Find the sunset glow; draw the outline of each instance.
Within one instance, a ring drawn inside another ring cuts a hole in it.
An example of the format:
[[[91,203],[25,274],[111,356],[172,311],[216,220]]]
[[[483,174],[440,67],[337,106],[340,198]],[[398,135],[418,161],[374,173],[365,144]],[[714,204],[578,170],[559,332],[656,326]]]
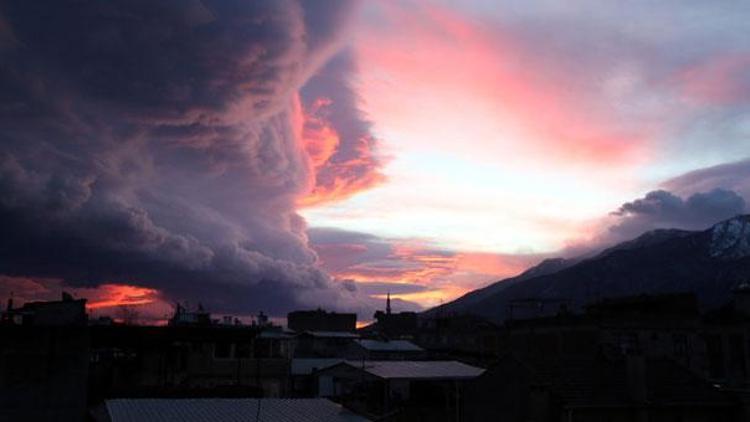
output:
[[[175,302],[200,303],[216,314],[283,318],[289,310],[320,307],[372,315],[390,292],[398,309],[420,310],[520,273],[547,258],[588,256],[657,228],[699,229],[746,210],[750,194],[750,39],[747,35],[750,8],[734,3],[668,1],[652,3],[476,1],[292,2],[236,2],[188,1],[160,6],[120,3],[93,6],[87,3],[0,6],[0,203],[2,292],[20,301],[59,296],[62,290],[87,299],[90,312],[104,315],[124,306],[138,308],[151,320],[163,320]]]
[[[566,16],[554,17],[555,8],[538,7],[540,16],[527,16],[512,7],[508,14],[482,14],[469,5],[403,2],[365,5],[352,47],[359,62],[356,86],[361,96],[361,106],[381,140],[380,152],[393,158],[384,164],[385,183],[340,201],[314,204],[302,210],[309,224],[335,227],[397,239],[389,261],[364,262],[332,272],[338,277],[360,281],[410,282],[433,287],[429,290],[397,296],[429,307],[439,298],[451,299],[476,285],[467,272],[487,282],[520,272],[529,262],[512,264],[512,255],[548,255],[596,239],[609,224],[607,215],[621,204],[654,188],[663,179],[706,163],[726,150],[698,140],[678,153],[676,136],[701,107],[720,107],[747,100],[743,77],[750,67],[746,54],[720,54],[684,64],[657,58],[662,45],[645,43],[634,33],[601,32],[602,43],[580,39],[571,21],[583,24],[586,7],[569,9]],[[564,31],[554,42],[521,26],[528,23],[532,31],[544,15],[549,28]],[[450,253],[431,255],[402,245],[418,239]],[[649,69],[656,60],[666,71],[661,75]],[[610,15],[606,7],[594,14]],[[692,157],[688,151],[703,151]],[[478,255],[461,251],[482,251]]]
[[[135,306],[151,304],[158,300],[158,293],[155,289],[143,288],[134,286],[110,284],[101,285],[97,292],[93,295],[88,295],[90,298],[87,304],[87,308],[92,310],[122,306]]]

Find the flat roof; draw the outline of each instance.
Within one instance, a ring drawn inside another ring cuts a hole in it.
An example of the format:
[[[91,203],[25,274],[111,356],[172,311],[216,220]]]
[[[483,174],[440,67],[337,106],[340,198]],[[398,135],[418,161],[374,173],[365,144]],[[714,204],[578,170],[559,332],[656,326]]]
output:
[[[105,405],[112,422],[170,422],[174,421],[189,422],[292,422],[296,421],[331,422],[355,422],[368,421],[369,419],[355,414],[335,403],[326,399],[215,399],[124,399],[106,400]]]
[[[377,377],[385,379],[414,379],[427,380],[431,379],[435,380],[444,379],[456,380],[461,379],[472,379],[484,373],[485,369],[469,365],[456,361],[347,361],[343,363],[345,364],[364,371]]]

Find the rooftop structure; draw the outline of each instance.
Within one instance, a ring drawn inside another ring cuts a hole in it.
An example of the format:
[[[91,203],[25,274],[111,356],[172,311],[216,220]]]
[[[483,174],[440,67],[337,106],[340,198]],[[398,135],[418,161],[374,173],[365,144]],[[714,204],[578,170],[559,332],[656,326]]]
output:
[[[319,370],[327,368],[336,365],[345,361],[344,359],[338,358],[294,358],[291,362],[291,375],[295,376],[298,375],[310,375]]]
[[[32,302],[27,302],[22,307],[14,308],[12,298],[8,300],[8,304],[6,310],[0,314],[0,322],[7,324],[29,325],[42,326],[57,326],[86,325],[87,321],[86,306],[86,299],[74,299],[70,294],[63,292],[61,301]]]
[[[356,344],[369,351],[399,352],[423,352],[422,348],[407,340],[397,340],[387,341],[368,339],[360,339],[355,341]]]
[[[374,331],[382,335],[394,338],[406,336],[412,336],[416,333],[418,317],[416,312],[408,312],[392,313],[390,293],[388,293],[386,299],[386,307],[385,311],[377,310],[373,316],[376,321],[376,323],[366,328],[367,331]]]
[[[317,338],[329,338],[334,339],[332,338],[351,339],[358,339],[360,336],[357,334],[349,332],[329,331],[305,331],[299,335],[305,335]]]
[[[209,312],[205,311],[200,303],[195,311],[190,311],[177,302],[175,309],[175,313],[169,321],[169,325],[211,325],[211,316]]]
[[[106,416],[100,416],[96,421],[127,422],[169,422],[178,420],[182,422],[213,422],[217,421],[230,422],[290,422],[295,421],[326,422],[359,422],[369,420],[347,410],[340,405],[326,399],[118,399],[116,400],[107,400],[105,404]]]
[[[456,361],[346,361],[338,365],[347,365],[353,368],[361,370],[380,379],[427,380],[451,380],[472,379],[481,375],[486,371],[482,368],[469,365]]]
[[[287,316],[287,324],[289,329],[299,332],[308,331],[323,331],[352,332],[356,330],[357,315],[353,313],[344,313],[328,312],[320,309],[309,311],[298,311],[290,312]]]

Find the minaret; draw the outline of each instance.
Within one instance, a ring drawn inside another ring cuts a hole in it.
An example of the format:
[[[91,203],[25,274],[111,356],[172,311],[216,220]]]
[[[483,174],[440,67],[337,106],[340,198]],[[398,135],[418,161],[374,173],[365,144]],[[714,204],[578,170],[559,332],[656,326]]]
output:
[[[390,293],[388,290],[387,295],[386,314],[389,315],[391,314],[391,304]]]

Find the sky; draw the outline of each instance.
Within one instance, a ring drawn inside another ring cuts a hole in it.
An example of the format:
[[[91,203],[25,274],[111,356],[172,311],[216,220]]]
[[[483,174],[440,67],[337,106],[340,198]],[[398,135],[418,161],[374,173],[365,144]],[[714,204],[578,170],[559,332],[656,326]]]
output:
[[[366,321],[391,293],[395,310],[420,310],[446,302],[476,288],[517,274],[547,258],[581,256],[658,228],[702,229],[747,210],[750,197],[750,37],[750,6],[742,2],[434,1],[341,2],[337,1],[10,1],[0,4],[0,262],[0,299],[12,295],[18,302],[56,298],[62,290],[87,298],[92,315],[117,314],[125,305],[137,310],[145,322],[163,321],[175,302],[201,304],[211,312],[249,317],[261,311],[278,318],[295,309],[323,308],[355,312]]]

